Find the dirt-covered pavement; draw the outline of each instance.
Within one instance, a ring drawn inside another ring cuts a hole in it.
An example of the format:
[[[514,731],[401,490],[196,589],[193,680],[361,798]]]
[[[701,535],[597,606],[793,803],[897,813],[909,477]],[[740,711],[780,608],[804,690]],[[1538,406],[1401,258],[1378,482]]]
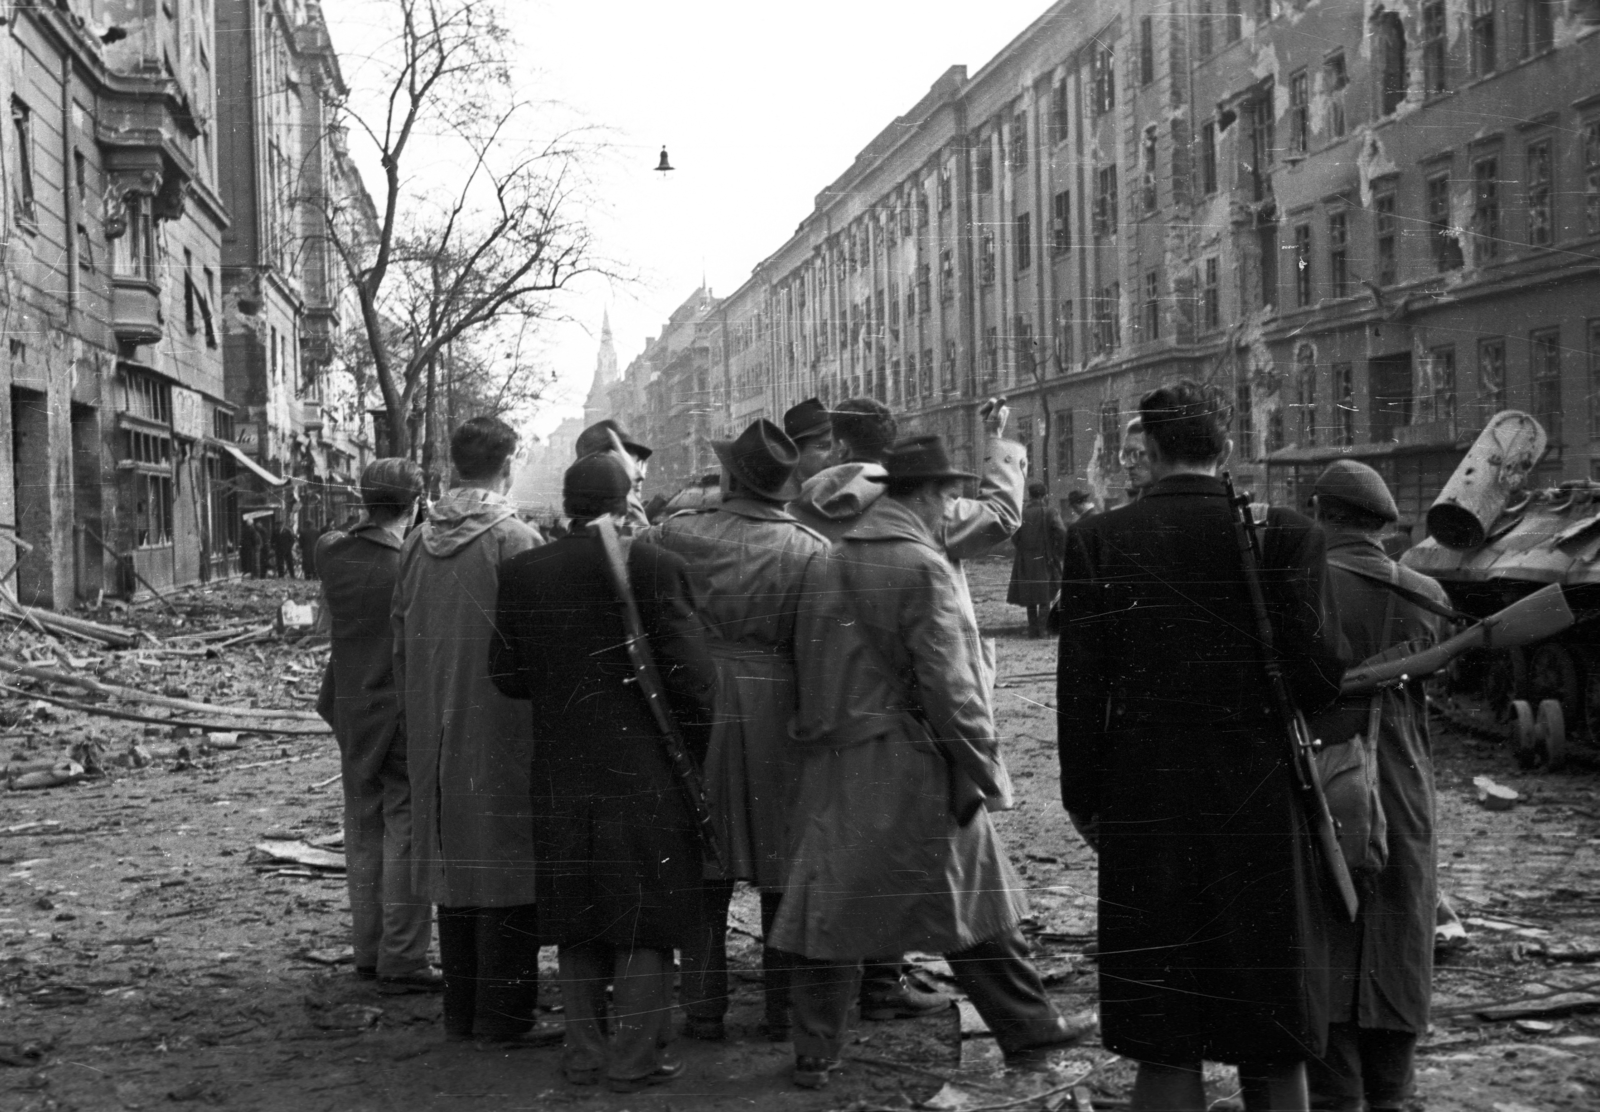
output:
[[[80,703],[100,697],[58,680],[33,680],[11,673],[0,682],[31,694],[0,697],[0,754],[17,766],[78,748],[102,759],[107,776],[43,790],[0,793],[0,1109],[137,1109],[192,1104],[263,1110],[592,1108],[601,1109],[999,1107],[1042,1085],[997,1074],[994,1046],[956,1012],[922,1021],[859,1025],[850,1064],[828,1092],[803,1094],[788,1085],[791,1048],[757,1039],[756,909],[747,895],[735,906],[736,998],[728,1044],[677,1043],[689,1069],[677,1083],[627,1098],[563,1084],[556,1050],[489,1051],[443,1042],[436,997],[383,997],[350,975],[342,878],[318,865],[337,861],[340,797],[331,736],[250,733],[204,737],[179,727],[92,715],[35,698],[41,694]],[[1423,1046],[1420,1081],[1427,1108],[1491,1112],[1600,1107],[1600,786],[1594,770],[1524,775],[1494,738],[1438,724],[1443,883],[1467,921],[1473,941],[1438,970],[1434,1029]],[[1033,897],[1038,960],[1062,1008],[1078,1013],[1094,1003],[1094,966],[1080,952],[1093,933],[1094,864],[1059,809],[1054,756],[1053,645],[1025,639],[1021,611],[1002,604],[1007,563],[992,559],[971,569],[981,620],[1000,645],[998,708],[1021,804],[1000,823]],[[310,585],[269,581],[178,593],[182,624],[155,603],[87,616],[151,631],[163,648],[110,652],[77,640],[53,648],[33,630],[0,626],[0,656],[168,697],[259,708],[310,708],[326,649],[271,637],[207,653],[194,632],[261,627],[285,598],[310,598]],[[1008,1107],[1075,1107],[1070,1082],[1099,1108],[1124,1104],[1131,1070],[1090,1046],[1041,1098]],[[1472,778],[1486,773],[1522,794],[1511,812],[1480,808]],[[112,698],[101,705],[158,719],[182,719],[180,710]],[[309,865],[269,865],[266,858],[300,842]],[[1211,1079],[1218,1100],[1232,1095],[1231,1074],[1219,1068]],[[546,982],[540,1005],[557,1014],[560,994]]]

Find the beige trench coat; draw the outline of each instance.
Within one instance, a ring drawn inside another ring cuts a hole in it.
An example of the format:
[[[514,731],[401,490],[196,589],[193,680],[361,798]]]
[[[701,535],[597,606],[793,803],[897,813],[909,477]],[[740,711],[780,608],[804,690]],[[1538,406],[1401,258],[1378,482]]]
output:
[[[830,554],[813,559],[806,572],[795,636],[800,697],[795,727],[804,762],[794,815],[796,847],[771,945],[818,960],[850,961],[913,949],[947,953],[959,951],[1013,928],[1027,911],[1023,889],[987,813],[1011,806],[1011,785],[997,741],[992,711],[993,668],[983,648],[964,581],[932,533],[899,502],[887,497],[875,501]]]

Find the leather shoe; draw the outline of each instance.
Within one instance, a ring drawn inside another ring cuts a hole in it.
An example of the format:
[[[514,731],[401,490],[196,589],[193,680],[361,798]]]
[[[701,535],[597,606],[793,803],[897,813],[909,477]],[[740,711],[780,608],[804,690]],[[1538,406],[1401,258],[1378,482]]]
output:
[[[377,979],[379,992],[388,995],[400,995],[443,992],[444,979],[441,973],[431,968],[425,968],[411,973],[392,975],[379,975]]]
[[[808,1056],[797,1056],[793,1077],[794,1084],[798,1087],[810,1089],[822,1089],[828,1085],[831,1074],[842,1066],[839,1058],[831,1058]]]
[[[1083,1016],[1072,1018],[1057,1016],[1058,1036],[1045,1042],[1011,1050],[1005,1054],[1005,1065],[1011,1069],[1038,1071],[1050,1070],[1059,1063],[1065,1052],[1076,1050],[1085,1038],[1096,1029],[1097,1023],[1091,1012]]]
[[[616,1093],[636,1093],[650,1087],[667,1083],[677,1079],[684,1071],[684,1064],[679,1060],[663,1056],[660,1064],[652,1073],[636,1078],[607,1078],[607,1086],[610,1091]]]
[[[915,985],[906,976],[901,976],[895,984],[875,985],[863,993],[860,1000],[860,1014],[863,1019],[877,1021],[922,1017],[946,1011],[954,1005],[954,999],[939,992],[925,990]]]

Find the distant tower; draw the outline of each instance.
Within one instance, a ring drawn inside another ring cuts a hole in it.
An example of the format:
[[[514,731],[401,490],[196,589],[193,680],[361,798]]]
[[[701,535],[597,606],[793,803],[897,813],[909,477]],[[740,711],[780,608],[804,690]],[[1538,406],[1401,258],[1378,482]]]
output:
[[[609,320],[609,312],[605,311],[603,320],[599,347],[591,389],[585,404],[585,426],[611,415],[609,395],[610,388],[619,380],[619,367]]]

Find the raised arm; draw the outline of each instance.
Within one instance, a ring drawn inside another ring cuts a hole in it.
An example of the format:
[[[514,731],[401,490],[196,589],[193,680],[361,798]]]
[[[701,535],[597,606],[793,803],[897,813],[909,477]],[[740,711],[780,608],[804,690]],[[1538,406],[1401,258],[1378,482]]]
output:
[[[961,560],[979,556],[1011,537],[1020,525],[1024,491],[1026,453],[1020,444],[993,436],[987,443],[978,497],[957,499],[946,514],[942,539],[945,550],[952,559]]]

